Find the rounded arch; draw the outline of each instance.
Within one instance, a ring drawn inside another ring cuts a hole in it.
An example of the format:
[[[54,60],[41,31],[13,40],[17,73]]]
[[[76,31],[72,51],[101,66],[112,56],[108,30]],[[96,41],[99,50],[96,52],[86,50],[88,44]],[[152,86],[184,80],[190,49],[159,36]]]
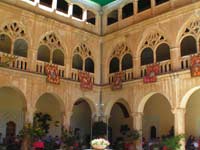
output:
[[[41,45],[38,49],[37,60],[48,62],[50,62],[50,51],[49,47],[45,45]]]
[[[156,62],[162,62],[160,61],[170,60],[170,48],[168,44],[166,43],[161,43],[161,45],[160,43],[156,49]]]
[[[81,56],[79,54],[75,54],[73,57],[72,62],[72,68],[80,70],[83,70],[83,60]]]
[[[64,53],[59,49],[57,49],[53,51],[53,54],[52,63],[55,64],[64,66]]]
[[[1,33],[0,36],[0,51],[6,53],[11,53],[12,41],[12,40],[7,34]]]
[[[141,55],[141,65],[143,65],[152,64],[154,61],[154,57],[153,50],[151,48],[147,47],[148,48],[143,49]]]
[[[72,104],[70,109],[72,113],[73,109],[73,107],[77,102],[81,100],[86,102],[89,106],[91,110],[91,112],[93,115],[97,112],[94,102],[88,98],[84,97],[79,97],[81,98],[76,99]]]
[[[145,105],[147,102],[153,95],[158,94],[159,94],[165,97],[167,100],[171,108],[172,108],[172,104],[169,100],[167,96],[161,93],[157,92],[152,92],[143,97],[141,101],[139,103],[137,108],[137,112],[139,112],[143,113],[145,106]]]
[[[64,102],[61,98],[61,97],[54,93],[50,92],[46,92],[44,93],[39,96],[38,96],[37,100],[36,100],[34,105],[36,109],[36,106],[41,97],[45,95],[48,95],[56,100],[58,100],[56,101],[60,104],[59,105],[61,112],[64,112],[65,111],[64,106],[65,108]]]
[[[189,35],[187,36],[186,36],[182,39],[180,44],[181,52],[181,56],[184,56],[197,53],[197,44],[196,44],[197,42],[195,38],[196,37],[194,37],[190,35]]]
[[[119,72],[120,68],[119,67],[119,63],[120,63],[118,58],[116,57],[115,57],[111,59],[109,67],[109,73]]]
[[[28,44],[26,40],[19,38],[21,39],[16,39],[14,43],[14,50],[13,51],[14,55],[18,56],[27,57],[28,51]]]
[[[190,89],[190,90],[185,93],[180,102],[180,103],[179,107],[182,108],[186,108],[186,106],[189,100],[190,96],[198,90],[200,89],[200,86],[197,86]]]
[[[0,89],[5,88],[10,89],[14,91],[20,95],[20,96],[23,100],[23,104],[25,107],[26,109],[27,107],[27,99],[24,93],[18,88],[13,86],[9,86],[5,85],[6,86],[1,86]]]
[[[89,72],[94,73],[94,63],[92,59],[91,58],[87,58],[85,61],[85,71]]]
[[[122,63],[121,61],[122,65],[121,63],[122,69],[123,70],[125,70],[133,68],[133,66],[132,55],[130,54],[125,54],[122,59]]]
[[[130,104],[125,100],[122,98],[115,100],[110,100],[106,106],[105,110],[104,108],[104,113],[106,116],[110,116],[110,114],[114,105],[114,104],[118,103],[123,105],[125,107],[129,114],[130,115],[132,111],[131,110]]]

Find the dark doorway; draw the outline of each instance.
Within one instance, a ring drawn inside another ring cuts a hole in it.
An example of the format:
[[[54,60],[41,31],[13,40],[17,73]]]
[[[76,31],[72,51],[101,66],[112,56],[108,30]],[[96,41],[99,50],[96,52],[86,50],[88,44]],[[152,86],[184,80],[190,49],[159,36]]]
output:
[[[151,128],[151,133],[150,138],[152,139],[156,139],[156,128],[157,127],[153,126]]]
[[[6,137],[11,137],[15,136],[16,132],[16,125],[13,121],[9,121],[6,125]]]

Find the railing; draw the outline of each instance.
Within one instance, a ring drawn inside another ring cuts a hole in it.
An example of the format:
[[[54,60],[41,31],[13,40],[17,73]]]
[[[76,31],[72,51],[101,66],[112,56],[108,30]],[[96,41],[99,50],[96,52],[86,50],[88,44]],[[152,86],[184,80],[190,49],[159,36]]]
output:
[[[37,60],[36,63],[36,71],[35,69],[36,72],[41,74],[45,74],[45,65],[48,64],[49,64],[49,63]],[[60,65],[56,65],[58,66],[59,76],[62,78],[66,77],[65,76],[65,67]]]
[[[8,67],[17,69],[22,70],[26,70],[24,71],[28,70],[28,59],[26,57],[16,56],[9,54],[1,52],[0,53],[0,62],[3,63],[1,64],[7,66]]]
[[[72,69],[71,74],[71,79],[75,81],[79,81],[79,74],[78,76],[79,70],[75,69]],[[89,73],[90,77],[91,76],[93,84],[94,82],[94,73]]]
[[[169,60],[164,61],[160,62],[159,66],[160,64],[160,74],[167,73],[172,71],[171,65],[171,61]]]
[[[171,64],[171,60],[165,60],[167,61],[163,61],[159,63],[160,69],[159,70],[159,74],[161,74],[168,73],[172,71]],[[145,66],[141,66],[141,77],[147,76],[146,75],[146,69],[148,65],[143,65]]]
[[[190,57],[192,56],[188,55],[186,56],[181,57],[181,69],[189,69],[190,65]]]
[[[131,69],[133,68],[122,71],[123,73],[123,79],[121,80],[126,81],[133,80],[134,78],[133,69]],[[115,73],[111,73],[110,75],[109,73],[109,83],[112,83],[114,79]]]

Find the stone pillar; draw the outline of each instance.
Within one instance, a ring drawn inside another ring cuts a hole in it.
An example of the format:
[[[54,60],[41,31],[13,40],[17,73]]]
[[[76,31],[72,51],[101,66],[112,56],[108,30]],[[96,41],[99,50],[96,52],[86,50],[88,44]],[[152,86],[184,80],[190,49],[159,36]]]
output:
[[[118,21],[121,21],[122,19],[122,8],[120,6],[118,9]]]
[[[133,3],[134,7],[133,5],[134,9],[134,14],[135,16],[138,12],[138,0],[133,0]]]
[[[151,6],[152,14],[154,15],[155,14],[155,10],[156,2],[155,0],[151,0]]]
[[[182,69],[181,68],[181,64],[180,57],[181,59],[180,54],[180,48],[171,48],[170,51],[171,62],[172,70],[175,71]]]
[[[185,134],[185,115],[186,109],[182,108],[175,108],[177,109],[173,109],[172,112],[174,115],[174,125],[175,135]],[[181,145],[181,150],[185,150],[185,140],[183,140],[181,141],[182,147]]]
[[[138,141],[141,141],[136,144],[136,149],[138,150],[142,150],[142,127],[143,113],[141,112],[137,112],[133,113],[133,128],[139,131],[140,133],[140,140]]]
[[[29,124],[28,123],[32,124],[33,122],[34,114],[36,110],[36,108],[30,107],[26,109],[28,110],[25,111],[25,124]]]
[[[87,21],[87,11],[88,10],[84,9],[83,12],[82,20],[85,22]]]
[[[68,12],[69,17],[71,17],[73,13],[73,4],[71,3],[69,3]]]
[[[133,67],[134,65],[133,70],[133,74],[134,78],[140,78],[141,74],[141,70],[140,67],[141,69],[140,62],[140,57],[134,57],[133,60]]]
[[[64,129],[69,130],[70,126],[70,120],[73,113],[71,112],[66,112],[68,113],[63,112],[62,119],[62,124],[63,122],[62,126],[63,124]]]

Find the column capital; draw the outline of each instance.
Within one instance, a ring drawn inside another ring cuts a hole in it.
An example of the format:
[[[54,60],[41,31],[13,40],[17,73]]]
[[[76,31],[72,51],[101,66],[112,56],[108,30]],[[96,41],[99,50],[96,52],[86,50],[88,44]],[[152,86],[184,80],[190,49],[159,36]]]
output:
[[[133,117],[141,117],[145,114],[142,112],[135,112],[131,113]]]
[[[185,114],[186,113],[186,109],[184,108],[173,108],[175,109],[171,109],[171,112],[174,114],[180,113]]]

